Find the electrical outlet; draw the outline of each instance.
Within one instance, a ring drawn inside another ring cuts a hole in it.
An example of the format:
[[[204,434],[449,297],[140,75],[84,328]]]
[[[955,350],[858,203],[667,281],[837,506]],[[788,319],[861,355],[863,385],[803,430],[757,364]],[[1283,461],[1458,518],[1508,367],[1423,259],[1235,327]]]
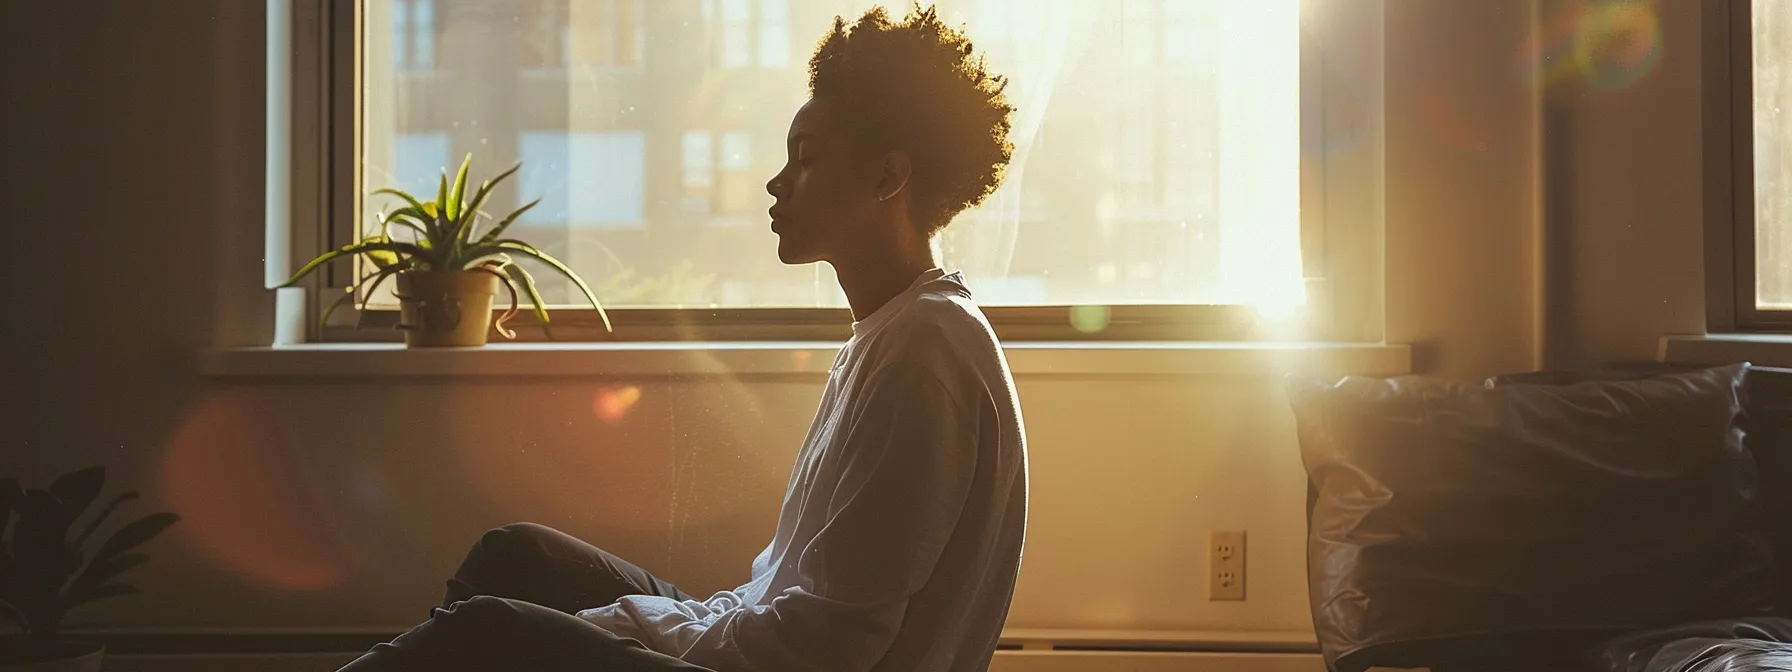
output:
[[[1245,531],[1215,531],[1210,534],[1209,580],[1210,586],[1209,595],[1210,601],[1245,601],[1246,572],[1246,558]]]

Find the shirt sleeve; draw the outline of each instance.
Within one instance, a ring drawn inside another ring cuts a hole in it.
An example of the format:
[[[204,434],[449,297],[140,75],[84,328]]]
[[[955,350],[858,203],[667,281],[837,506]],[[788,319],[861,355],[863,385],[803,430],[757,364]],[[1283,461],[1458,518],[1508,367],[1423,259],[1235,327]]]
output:
[[[926,584],[960,518],[977,465],[977,427],[933,372],[917,365],[898,363],[872,374],[862,414],[852,421],[843,444],[841,482],[827,508],[825,525],[797,559],[797,582],[766,604],[745,606],[714,614],[654,610],[647,638],[679,647],[676,653],[686,661],[722,672],[766,670],[849,672],[871,669],[897,637],[910,598]],[[630,612],[643,605],[622,606]]]

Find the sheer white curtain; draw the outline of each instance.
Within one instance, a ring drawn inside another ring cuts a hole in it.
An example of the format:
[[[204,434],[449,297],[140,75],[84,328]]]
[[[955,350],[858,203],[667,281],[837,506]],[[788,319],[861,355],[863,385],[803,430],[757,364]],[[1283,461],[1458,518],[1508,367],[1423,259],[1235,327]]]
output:
[[[974,41],[987,52],[991,67],[1010,78],[1008,92],[1017,109],[1012,135],[1016,151],[1003,188],[956,223],[953,261],[976,279],[1015,275],[1017,241],[1023,236],[1092,237],[1098,220],[1073,211],[1046,212],[1024,218],[1031,172],[1080,172],[1076,167],[1037,165],[1042,127],[1049,123],[1088,126],[1090,116],[1136,117],[1122,110],[1147,110],[1166,121],[1142,133],[1208,123],[1214,142],[1192,162],[1209,164],[1197,173],[1214,175],[1211,181],[1186,180],[1171,170],[1156,177],[1162,191],[1194,190],[1211,194],[1165,194],[1155,211],[1160,218],[1197,222],[1196,244],[1217,237],[1217,254],[1200,258],[1218,266],[1206,290],[1168,288],[1155,295],[1148,289],[1117,292],[1137,302],[1243,304],[1279,314],[1305,303],[1299,228],[1299,0],[940,0],[941,13],[950,22],[963,25]],[[1123,18],[1133,12],[1155,17],[1191,15],[1212,23],[1188,34],[1159,28],[1151,50],[1164,74],[1145,78],[1163,87],[1191,86],[1194,82],[1177,82],[1177,72],[1199,80],[1210,98],[1181,105],[1163,104],[1172,97],[1127,86],[1141,79],[1091,77],[1090,69],[1113,70],[1119,62],[1138,63],[1139,49],[1117,43],[1142,37],[1126,31]],[[1054,142],[1083,144],[1053,153],[1059,159],[1145,164],[1160,169],[1188,158],[1157,159],[1123,156],[1138,150],[1101,133],[1060,132]],[[1104,191],[1106,198],[1128,190],[1093,173],[1073,188]],[[1171,137],[1154,137],[1148,151],[1201,152],[1201,147],[1167,146]],[[1164,239],[1160,253],[1167,268],[1180,253],[1174,240]],[[1138,253],[1117,263],[1136,267],[1153,262]],[[1189,212],[1191,203],[1210,203],[1214,212]],[[1211,35],[1209,45],[1177,43]],[[1025,226],[1050,227],[1054,232],[1024,231]],[[1187,115],[1191,106],[1206,107],[1202,115]],[[1103,265],[1109,260],[1090,258],[1080,263]],[[1099,289],[1070,293],[1100,296]],[[1050,293],[1043,302],[1063,303]]]
[[[968,4],[972,12],[948,12],[949,19],[964,19],[974,41],[986,50],[991,67],[1008,78],[1007,92],[1016,109],[1010,138],[1016,147],[1002,187],[977,209],[960,216],[959,265],[971,276],[1000,277],[1009,275],[1021,229],[1022,198],[1027,172],[1043,122],[1068,67],[1080,57],[1093,32],[1086,29],[1096,16],[1097,4],[1083,0],[979,0]]]

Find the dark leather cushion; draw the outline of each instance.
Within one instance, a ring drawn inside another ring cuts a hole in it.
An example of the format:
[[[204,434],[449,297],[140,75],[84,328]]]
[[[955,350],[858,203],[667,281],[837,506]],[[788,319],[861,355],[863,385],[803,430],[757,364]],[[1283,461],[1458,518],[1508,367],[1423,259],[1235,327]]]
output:
[[[1291,378],[1288,391],[1298,422],[1302,456],[1314,489],[1308,542],[1309,582],[1315,625],[1327,663],[1342,672],[1378,665],[1475,669],[1492,660],[1561,660],[1609,635],[1699,619],[1760,614],[1771,608],[1768,545],[1749,523],[1757,505],[1756,463],[1742,446],[1740,388],[1747,366],[1737,366],[1619,381],[1475,386],[1424,378],[1318,380]]]

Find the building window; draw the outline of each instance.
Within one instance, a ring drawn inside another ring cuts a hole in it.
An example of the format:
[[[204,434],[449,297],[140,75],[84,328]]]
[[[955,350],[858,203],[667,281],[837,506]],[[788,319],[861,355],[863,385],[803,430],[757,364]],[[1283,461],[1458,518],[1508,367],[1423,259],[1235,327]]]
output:
[[[703,20],[714,27],[719,65],[724,68],[735,69],[754,67],[769,68],[784,68],[791,64],[791,2],[820,8],[829,4],[812,0],[704,0]]]
[[[789,0],[759,0],[758,32],[759,64],[764,67],[784,67],[789,64],[791,47],[790,39]]]
[[[705,0],[678,3],[637,0],[455,0],[441,8],[428,0],[366,0],[364,36],[395,56],[369,62],[361,76],[360,154],[341,160],[364,178],[356,193],[432,178],[470,151],[482,176],[522,161],[520,177],[496,195],[494,211],[542,197],[519,227],[589,278],[714,278],[681,290],[675,303],[655,303],[651,292],[628,294],[640,309],[698,304],[717,309],[841,307],[845,303],[826,267],[784,267],[763,212],[772,203],[763,186],[784,162],[784,138],[792,115],[806,101],[807,50],[839,14],[854,18],[874,0]],[[1006,183],[984,205],[961,214],[941,240],[946,265],[963,270],[999,328],[1010,307],[1238,307],[1299,304],[1303,297],[1300,201],[1300,25],[1297,0],[1052,0],[937,0],[945,22],[965,26],[994,69],[1010,78],[1016,152]],[[436,47],[419,48],[419,25],[453,40],[452,78],[401,83],[412,63],[434,63]],[[366,198],[356,207],[363,221],[385,204]],[[602,65],[632,69],[592,75],[581,68]],[[662,42],[691,48],[646,49]]]
[[[641,228],[645,221],[644,190],[646,137],[642,132],[580,133],[530,131],[522,133],[518,142],[519,157],[525,168],[519,172],[520,187],[516,206],[538,198],[541,202],[518,221],[537,226],[546,225],[568,228]]]
[[[683,137],[682,147],[684,203],[686,211],[706,213],[711,211],[711,201],[715,185],[715,164],[713,136],[709,131],[687,131]]]
[[[391,7],[392,37],[391,52],[393,56],[393,67],[400,71],[416,71],[433,69],[435,61],[435,48],[437,39],[436,0],[390,0]]]
[[[498,16],[508,14],[521,36],[516,42],[523,67],[532,69],[639,68],[645,59],[647,33],[645,0],[535,0],[516,3]]]
[[[394,136],[394,165],[384,182],[390,185],[416,194],[433,193],[443,169],[449,162],[449,136],[443,133],[402,133]]]

